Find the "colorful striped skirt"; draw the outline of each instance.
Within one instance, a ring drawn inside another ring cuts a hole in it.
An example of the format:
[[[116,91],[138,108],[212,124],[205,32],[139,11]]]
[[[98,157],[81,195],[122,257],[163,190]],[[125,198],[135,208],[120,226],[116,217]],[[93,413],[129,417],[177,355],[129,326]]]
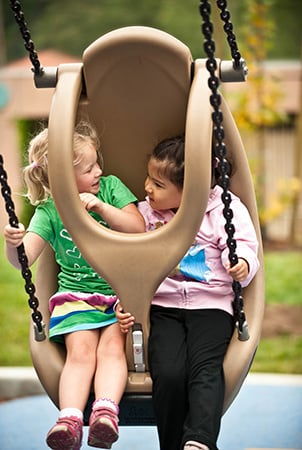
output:
[[[52,341],[63,343],[65,334],[82,330],[89,330],[107,326],[117,322],[114,310],[114,305],[118,299],[116,295],[105,295],[96,293],[66,292],[58,292],[49,299],[49,307],[51,315],[49,329],[49,339]]]

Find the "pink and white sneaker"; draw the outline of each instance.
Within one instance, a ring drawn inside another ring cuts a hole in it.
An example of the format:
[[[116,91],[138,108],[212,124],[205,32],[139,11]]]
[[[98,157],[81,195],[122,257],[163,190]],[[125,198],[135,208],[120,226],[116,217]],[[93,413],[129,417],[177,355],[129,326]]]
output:
[[[47,435],[46,440],[47,445],[52,449],[57,450],[80,450],[82,442],[83,426],[83,421],[77,417],[72,416],[68,417],[59,418],[54,426],[50,430]]]
[[[104,407],[100,407],[92,411],[89,421],[88,445],[94,447],[106,449],[111,449],[113,443],[117,440],[119,436],[118,429],[118,416],[109,408]]]

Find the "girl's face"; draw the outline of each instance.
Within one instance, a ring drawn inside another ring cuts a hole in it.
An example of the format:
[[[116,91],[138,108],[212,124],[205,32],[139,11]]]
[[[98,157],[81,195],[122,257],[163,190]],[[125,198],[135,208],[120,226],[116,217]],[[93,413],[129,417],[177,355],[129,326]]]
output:
[[[160,170],[162,163],[151,157],[148,164],[148,175],[145,181],[145,190],[149,197],[150,205],[153,209],[160,210],[173,209],[177,209],[180,205],[182,194],[182,189],[181,189],[170,181],[167,177],[163,176]]]
[[[95,149],[92,145],[86,144],[80,159],[79,163],[75,165],[74,169],[75,171],[76,182],[79,193],[88,193],[97,194],[99,191],[99,184],[102,171],[97,161],[97,153]]]

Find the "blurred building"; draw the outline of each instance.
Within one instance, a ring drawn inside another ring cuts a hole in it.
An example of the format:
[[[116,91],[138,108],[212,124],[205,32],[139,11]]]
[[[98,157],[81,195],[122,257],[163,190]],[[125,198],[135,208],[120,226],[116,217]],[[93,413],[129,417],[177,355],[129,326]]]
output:
[[[17,128],[17,123],[20,119],[41,121],[48,118],[51,101],[54,90],[50,88],[44,89],[37,89],[34,84],[33,75],[30,61],[28,57],[25,57],[0,68],[0,152],[4,159],[5,169],[8,175],[8,181],[12,191],[18,216],[22,206],[22,199],[20,195],[22,191],[21,160],[21,152],[19,138]],[[80,62],[74,58],[59,52],[50,50],[39,52],[39,59],[43,67],[56,67],[60,64]],[[2,196],[0,202],[0,226],[2,230],[5,223],[7,223],[7,217]]]

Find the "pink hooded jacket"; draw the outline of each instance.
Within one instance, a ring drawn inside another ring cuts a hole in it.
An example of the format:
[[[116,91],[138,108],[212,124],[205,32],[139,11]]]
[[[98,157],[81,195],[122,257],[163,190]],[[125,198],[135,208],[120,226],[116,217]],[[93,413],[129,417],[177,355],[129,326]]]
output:
[[[180,267],[161,283],[153,299],[152,304],[164,307],[170,307],[186,309],[221,309],[233,315],[232,302],[234,298],[232,287],[232,279],[225,270],[225,266],[228,261],[229,252],[226,241],[225,220],[223,213],[224,206],[221,199],[222,187],[216,186],[211,190],[205,214],[200,228],[194,243],[180,263]],[[237,245],[236,252],[237,256],[245,259],[249,265],[249,275],[242,284],[243,288],[248,285],[255,275],[259,267],[259,263],[257,255],[258,243],[256,235],[248,210],[236,195],[231,194],[232,198],[231,206],[234,216],[232,223],[235,227],[235,237]],[[145,219],[146,225],[146,231],[151,231],[167,223],[173,218],[174,214],[171,210],[161,211],[153,210],[150,206],[147,197],[145,202],[139,202],[139,209]]]

